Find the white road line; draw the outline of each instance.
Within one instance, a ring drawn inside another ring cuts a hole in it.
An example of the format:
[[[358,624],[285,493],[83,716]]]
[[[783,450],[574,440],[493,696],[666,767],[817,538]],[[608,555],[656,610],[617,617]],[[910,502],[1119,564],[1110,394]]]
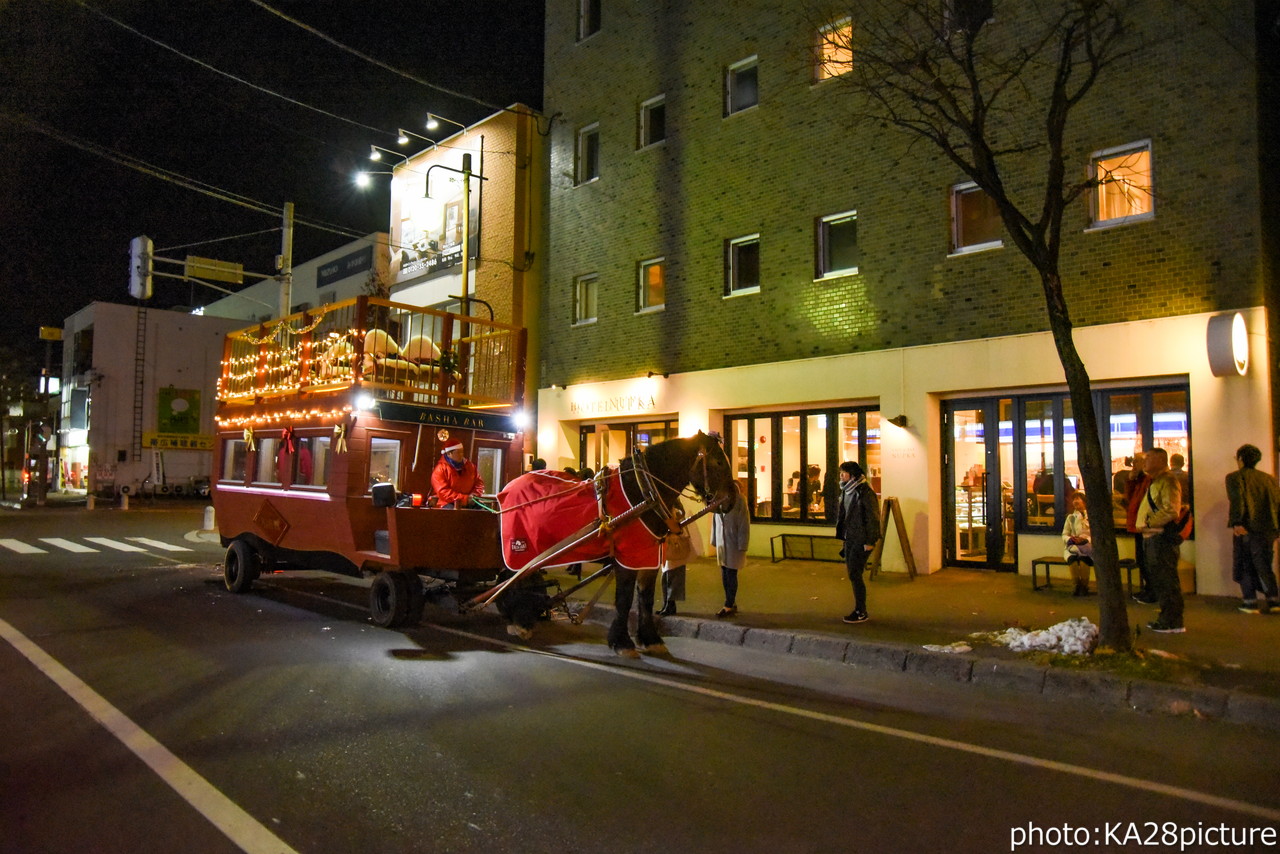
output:
[[[61,538],[40,538],[41,541],[59,548],[75,553],[98,553],[97,549],[82,545],[73,541]]]
[[[539,655],[570,664],[701,696],[905,740],[1108,783],[1265,819],[1280,823],[1280,810],[1185,788],[1073,764],[862,721],[730,693],[626,668],[570,657],[432,623],[421,623],[424,627],[509,650]],[[351,603],[300,591],[289,591],[293,595],[315,598],[330,604],[343,604],[355,610],[367,610]]]
[[[142,544],[149,547],[174,552],[183,552],[192,551],[192,549],[144,537],[127,537],[128,540]]]
[[[47,551],[38,547],[30,545],[22,541],[14,539],[0,539],[0,546],[15,552],[22,554],[45,554]]]
[[[249,854],[297,852],[227,797],[41,648],[4,620],[0,619],[0,635],[148,766],[167,784],[220,831]]]
[[[85,540],[113,549],[124,552],[145,552],[145,549],[113,539],[102,537],[84,537]]]

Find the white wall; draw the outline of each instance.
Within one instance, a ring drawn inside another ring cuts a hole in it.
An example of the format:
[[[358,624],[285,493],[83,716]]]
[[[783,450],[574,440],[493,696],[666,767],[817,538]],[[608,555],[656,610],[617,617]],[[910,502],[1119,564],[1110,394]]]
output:
[[[538,391],[537,455],[549,460],[577,461],[577,422],[623,421],[678,413],[681,435],[719,425],[724,412],[766,408],[805,408],[825,402],[878,404],[882,414],[882,465],[884,494],[900,499],[917,571],[930,572],[942,566],[941,400],[953,397],[1066,389],[1062,369],[1049,332],[955,343],[650,378],[645,377]],[[1132,384],[1162,378],[1185,378],[1190,384],[1192,443],[1189,465],[1196,499],[1196,542],[1185,546],[1183,558],[1197,560],[1197,590],[1210,595],[1234,595],[1239,591],[1230,578],[1230,550],[1223,479],[1234,467],[1234,450],[1246,441],[1270,449],[1270,381],[1266,355],[1266,316],[1262,307],[1243,311],[1249,329],[1250,367],[1246,375],[1220,378],[1211,375],[1206,352],[1207,314],[1080,328],[1074,340],[1094,383]],[[761,523],[752,543],[752,554],[768,555],[770,536],[784,531],[815,532],[815,528]],[[884,557],[886,570],[903,569],[901,552],[892,536]],[[1027,541],[1019,553],[1022,572],[1044,550]],[[886,423],[899,413],[910,419],[905,430]]]

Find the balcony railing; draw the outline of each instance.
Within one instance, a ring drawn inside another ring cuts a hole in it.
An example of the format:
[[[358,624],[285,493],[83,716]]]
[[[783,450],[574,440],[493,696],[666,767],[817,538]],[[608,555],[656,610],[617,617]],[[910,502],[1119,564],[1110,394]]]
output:
[[[228,403],[245,403],[359,387],[382,399],[460,408],[487,408],[519,405],[523,398],[526,334],[522,328],[483,319],[405,305],[371,297],[362,297],[327,305],[228,334],[226,341],[217,398]]]

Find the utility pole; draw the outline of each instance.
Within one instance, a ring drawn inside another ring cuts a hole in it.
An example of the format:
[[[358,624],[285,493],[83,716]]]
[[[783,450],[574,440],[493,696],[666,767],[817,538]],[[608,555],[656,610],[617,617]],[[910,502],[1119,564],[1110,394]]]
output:
[[[292,269],[292,256],[294,221],[294,202],[285,202],[283,211],[282,248],[278,263],[280,287],[280,294],[279,317],[285,317],[291,313]]]

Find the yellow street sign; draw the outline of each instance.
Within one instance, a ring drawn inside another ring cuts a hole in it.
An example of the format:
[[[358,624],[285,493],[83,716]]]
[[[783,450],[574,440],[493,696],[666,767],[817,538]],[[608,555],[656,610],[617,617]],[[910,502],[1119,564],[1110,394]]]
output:
[[[39,332],[39,336],[40,340],[57,341],[62,341],[62,329],[59,327],[41,326]]]
[[[184,273],[187,277],[191,277],[237,284],[243,284],[244,278],[242,264],[192,256],[187,256],[185,260]]]

